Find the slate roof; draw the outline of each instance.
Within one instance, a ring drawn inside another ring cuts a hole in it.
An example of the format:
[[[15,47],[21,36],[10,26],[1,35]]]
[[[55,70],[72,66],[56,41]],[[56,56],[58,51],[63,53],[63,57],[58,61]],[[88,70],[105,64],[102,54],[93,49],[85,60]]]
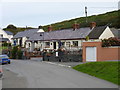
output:
[[[44,33],[41,33],[45,35],[40,35],[40,33],[36,31],[40,30],[38,29],[32,29],[21,32],[18,32],[13,38],[28,37],[30,38],[26,41],[33,41],[48,40],[64,40],[79,39],[85,39],[87,35],[88,36],[89,36],[90,39],[98,39],[103,32],[107,26],[101,26],[99,27],[95,27],[92,31],[89,27],[81,28],[80,28],[76,30],[71,29],[73,28],[69,29],[65,29],[59,30],[48,32],[42,32]]]
[[[37,29],[28,29],[30,30],[21,31],[23,32],[19,32],[12,38],[14,39],[15,38],[26,37],[30,37],[39,30]]]
[[[89,35],[88,35],[90,39],[98,39],[102,33],[103,33],[107,26],[99,26],[101,27],[96,27],[91,31]]]
[[[74,31],[73,31],[72,27],[71,29],[67,29],[59,30],[48,32],[44,32],[44,35],[40,36],[40,33],[36,33],[28,39],[31,41],[42,40],[59,40],[74,39],[81,39],[86,38],[86,37],[91,31],[89,27],[85,27],[87,28],[81,28]]]
[[[120,40],[120,29],[111,28],[112,33],[116,36],[115,37],[119,38]]]
[[[5,41],[9,41],[9,39],[7,38],[0,38],[0,42]]]
[[[9,35],[13,35],[13,33],[9,31],[4,31]]]

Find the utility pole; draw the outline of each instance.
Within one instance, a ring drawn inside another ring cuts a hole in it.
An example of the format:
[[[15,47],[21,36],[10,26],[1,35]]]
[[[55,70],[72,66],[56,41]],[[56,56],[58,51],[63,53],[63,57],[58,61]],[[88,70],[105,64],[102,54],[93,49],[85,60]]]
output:
[[[86,19],[86,24],[88,22],[87,19],[87,7],[85,7],[85,11]]]

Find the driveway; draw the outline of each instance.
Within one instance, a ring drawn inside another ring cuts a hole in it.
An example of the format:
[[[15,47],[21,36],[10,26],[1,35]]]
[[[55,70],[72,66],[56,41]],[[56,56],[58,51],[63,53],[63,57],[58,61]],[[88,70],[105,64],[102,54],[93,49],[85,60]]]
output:
[[[72,69],[73,68],[61,66],[60,65],[52,64],[45,62],[34,61],[26,60],[13,60],[11,64],[9,65],[3,65],[4,74],[5,74],[3,81],[3,88],[37,88],[117,88],[118,86],[109,82],[108,82],[104,80],[99,79],[88,75],[77,71]]]

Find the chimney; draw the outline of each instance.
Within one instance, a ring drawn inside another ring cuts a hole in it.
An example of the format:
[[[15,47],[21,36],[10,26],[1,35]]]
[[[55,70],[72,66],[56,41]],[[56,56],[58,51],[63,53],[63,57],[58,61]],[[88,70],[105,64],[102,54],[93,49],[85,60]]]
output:
[[[80,27],[80,25],[75,22],[75,24],[73,24],[73,30],[79,29]]]
[[[52,31],[52,26],[50,26],[52,25],[48,26],[48,32]]]
[[[90,29],[94,29],[92,28],[96,27],[96,22],[91,22],[90,25]]]
[[[40,24],[40,26],[38,26],[38,29],[42,29],[43,28]]]

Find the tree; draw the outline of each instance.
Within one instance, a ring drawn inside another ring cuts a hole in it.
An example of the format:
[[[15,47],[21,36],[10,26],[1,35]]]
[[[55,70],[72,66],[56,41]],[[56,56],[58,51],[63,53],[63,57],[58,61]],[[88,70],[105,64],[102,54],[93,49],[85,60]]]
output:
[[[11,24],[7,26],[7,29],[17,29],[17,27]]]

